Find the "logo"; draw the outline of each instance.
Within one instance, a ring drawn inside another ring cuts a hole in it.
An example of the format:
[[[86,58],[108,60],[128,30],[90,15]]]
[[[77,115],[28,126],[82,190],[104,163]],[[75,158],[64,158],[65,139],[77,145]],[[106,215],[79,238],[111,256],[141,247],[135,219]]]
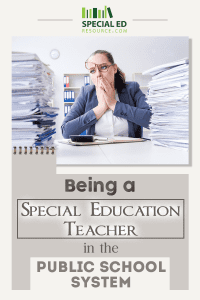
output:
[[[110,7],[104,6],[104,9],[102,10],[96,8],[86,9],[86,7],[82,7],[82,33],[127,33],[127,29],[123,28],[127,26],[127,21],[119,21],[115,19],[114,20],[113,14]]]
[[[105,18],[110,17],[108,18],[113,18],[113,15],[110,7],[105,6],[104,9],[105,10],[100,10],[96,8],[91,9],[87,9],[84,7],[82,7],[82,18],[92,18],[96,19]]]

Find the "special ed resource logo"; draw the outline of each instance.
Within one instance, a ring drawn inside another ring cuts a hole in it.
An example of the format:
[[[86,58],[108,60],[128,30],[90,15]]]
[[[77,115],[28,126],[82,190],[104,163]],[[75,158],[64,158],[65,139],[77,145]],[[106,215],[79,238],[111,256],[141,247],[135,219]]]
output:
[[[110,7],[105,6],[104,9],[105,10],[100,10],[96,8],[90,9],[87,10],[85,7],[82,7],[82,18],[107,18],[109,15],[109,18],[113,18],[113,15]]]
[[[86,9],[86,7],[82,7],[82,19],[88,19],[83,21],[82,22],[82,26],[84,29],[82,28],[82,33],[127,33],[127,29],[123,28],[127,26],[127,22],[125,21],[114,21],[113,18],[113,13],[110,7],[104,6],[104,9],[100,9],[96,8]]]

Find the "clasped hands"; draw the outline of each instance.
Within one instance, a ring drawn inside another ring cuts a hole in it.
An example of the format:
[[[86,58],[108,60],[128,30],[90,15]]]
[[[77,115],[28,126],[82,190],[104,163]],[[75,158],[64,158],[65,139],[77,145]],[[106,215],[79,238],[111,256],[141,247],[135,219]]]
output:
[[[97,119],[97,120],[102,117],[102,116],[108,109],[112,109],[110,110],[114,111],[117,100],[116,102],[115,98],[115,93],[114,84],[109,83],[109,82],[106,78],[98,77],[97,79],[96,90],[98,102],[98,106],[96,106],[93,110]]]
[[[114,84],[109,82],[106,78],[99,77],[98,79],[97,77],[97,82],[96,89],[98,101],[98,106],[99,106],[106,111],[109,109],[113,110],[114,111],[117,100],[116,102],[115,97],[115,93]]]

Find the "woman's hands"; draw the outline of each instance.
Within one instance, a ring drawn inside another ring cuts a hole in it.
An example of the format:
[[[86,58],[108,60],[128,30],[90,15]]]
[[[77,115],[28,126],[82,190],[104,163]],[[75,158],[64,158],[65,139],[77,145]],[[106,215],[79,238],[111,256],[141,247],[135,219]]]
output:
[[[98,106],[93,109],[97,119],[98,119],[109,109],[113,110],[114,111],[117,100],[116,102],[115,97],[115,92],[114,85],[109,83],[107,79],[102,77],[99,77],[97,80],[96,90],[98,101]]]
[[[106,111],[106,110],[110,109],[109,108],[106,101],[105,95],[105,91],[103,87],[102,81],[99,77],[97,80],[96,93],[97,93],[98,105],[99,106]]]
[[[115,98],[115,93],[114,84],[109,82],[106,78],[100,77],[99,76],[98,82],[101,92],[108,107],[110,109],[114,111],[117,100],[116,102]]]

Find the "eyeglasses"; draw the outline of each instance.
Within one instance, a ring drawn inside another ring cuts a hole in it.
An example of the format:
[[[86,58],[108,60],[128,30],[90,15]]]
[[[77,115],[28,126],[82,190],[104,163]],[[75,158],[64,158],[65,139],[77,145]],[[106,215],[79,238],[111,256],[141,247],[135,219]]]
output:
[[[85,66],[87,70],[88,69],[90,72],[90,74],[94,74],[96,72],[96,68],[98,68],[99,72],[107,72],[110,66],[113,66],[114,64],[109,65],[105,64],[97,64],[90,62],[85,62]]]

